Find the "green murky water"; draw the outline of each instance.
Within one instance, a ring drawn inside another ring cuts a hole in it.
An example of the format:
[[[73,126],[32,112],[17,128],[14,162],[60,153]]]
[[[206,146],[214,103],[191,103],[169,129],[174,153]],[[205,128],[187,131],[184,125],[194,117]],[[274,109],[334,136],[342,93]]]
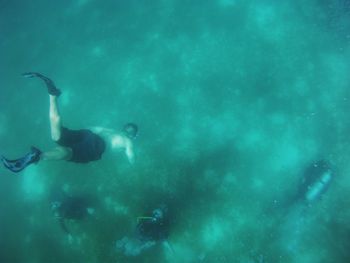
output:
[[[139,125],[140,135],[135,142],[136,163],[131,167],[123,155],[105,155],[101,161],[84,165],[61,162],[42,162],[15,176],[1,167],[0,186],[0,263],[79,262],[90,263],[101,262],[240,263],[296,262],[311,263],[349,262],[350,257],[348,247],[350,242],[349,173],[350,93],[350,0],[275,1],[269,0],[222,0],[204,1],[146,0],[17,1],[0,0],[0,86],[0,152],[9,157],[18,157],[34,145],[44,150],[55,146],[50,137],[47,94],[41,83],[19,77],[22,72],[37,71],[50,76],[63,92],[59,102],[64,124],[72,129],[99,125],[119,129],[125,122],[134,121]],[[136,218],[162,203],[166,203],[173,213],[169,239],[173,253],[159,245],[136,257],[126,257],[115,249],[115,241],[134,231]],[[319,158],[332,162],[336,176],[322,199],[305,208],[303,203],[290,207],[272,208],[297,192],[298,183],[306,166]],[[91,219],[67,222],[73,234],[73,240],[69,240],[50,211],[49,197],[52,189],[61,189],[70,194],[91,194],[99,201],[99,207]]]

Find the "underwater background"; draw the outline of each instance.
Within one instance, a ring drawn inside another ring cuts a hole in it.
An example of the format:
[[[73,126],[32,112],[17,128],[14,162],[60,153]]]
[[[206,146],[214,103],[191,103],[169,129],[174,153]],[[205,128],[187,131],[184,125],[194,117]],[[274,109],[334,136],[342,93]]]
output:
[[[138,124],[140,133],[135,142],[136,162],[131,166],[123,155],[104,155],[100,161],[82,165],[68,162],[40,162],[15,175],[0,167],[0,263],[78,262],[145,262],[196,263],[235,262],[242,263],[293,262],[313,263],[350,262],[350,220],[350,146],[349,142],[350,126],[350,0],[207,0],[127,0],[0,1],[0,152],[7,157],[16,158],[27,152],[31,144],[45,151],[56,145],[51,141],[48,113],[49,100],[43,82],[21,78],[22,72],[37,71],[49,76],[63,92],[59,100],[63,124],[73,129],[102,126],[119,129],[129,120]],[[166,204],[172,213],[169,239],[173,252],[160,244],[136,257],[128,257],[117,251],[115,242],[134,231],[137,217],[145,215],[161,204]],[[58,189],[70,195],[85,194],[92,195],[98,204],[93,217],[85,220],[67,222],[74,238],[69,240],[50,210],[50,194]],[[329,188],[320,199],[310,205],[300,201],[292,205],[287,200],[296,193],[306,167],[321,158],[331,163],[335,176]]]

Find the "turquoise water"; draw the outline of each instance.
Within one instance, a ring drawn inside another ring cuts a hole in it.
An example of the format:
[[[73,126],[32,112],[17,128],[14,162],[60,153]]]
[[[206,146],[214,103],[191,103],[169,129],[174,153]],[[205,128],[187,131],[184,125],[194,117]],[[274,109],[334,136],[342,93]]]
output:
[[[102,160],[84,165],[65,162],[42,162],[14,175],[2,168],[0,172],[0,263],[75,262],[172,262],[193,263],[237,262],[241,263],[296,262],[310,263],[349,262],[350,226],[349,190],[350,184],[349,173],[350,93],[350,0],[290,0],[286,1],[254,0],[177,1],[173,0],[135,1],[98,1],[94,0],[62,1],[12,1],[0,0],[0,86],[0,148],[3,155],[15,158],[26,152],[32,144],[46,151],[55,145],[50,139],[47,93],[39,81],[21,78],[20,72],[37,71],[51,77],[63,92],[59,102],[63,123],[70,128],[83,128],[97,125],[119,129],[126,122],[133,121],[139,125],[141,135],[135,140],[136,162],[132,167],[123,155],[105,155]],[[115,242],[134,231],[136,219],[161,203],[168,203],[173,215],[169,239],[174,253],[159,245],[137,257],[127,257],[116,251]],[[73,234],[73,240],[68,239],[50,210],[49,196],[52,190],[58,188],[70,194],[92,194],[100,203],[92,219],[67,222]],[[332,163],[337,175],[322,199],[305,208],[302,202],[290,207],[279,205],[295,193],[305,167],[318,159],[325,159]]]

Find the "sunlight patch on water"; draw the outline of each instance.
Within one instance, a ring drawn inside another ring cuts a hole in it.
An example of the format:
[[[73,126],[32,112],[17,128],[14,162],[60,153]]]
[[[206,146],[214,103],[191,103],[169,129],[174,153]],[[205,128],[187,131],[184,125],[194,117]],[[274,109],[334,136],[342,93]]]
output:
[[[245,132],[240,139],[237,144],[239,148],[244,149],[262,149],[265,144],[269,141],[269,139],[266,134],[267,133],[262,130],[257,128],[253,129],[249,129],[245,131]]]
[[[218,192],[222,195],[228,196],[232,196],[232,189],[234,189],[239,183],[239,182],[237,178],[233,173],[229,172],[224,176],[221,184],[218,189]]]
[[[106,53],[105,49],[102,47],[98,45],[96,46],[95,46],[91,49],[90,53],[93,57],[98,58],[99,58],[103,57]]]
[[[82,7],[89,3],[90,2],[92,1],[90,0],[77,0],[79,1],[75,1],[75,3],[78,7]]]
[[[250,18],[253,23],[258,29],[262,36],[267,39],[274,42],[277,41],[284,41],[286,34],[286,25],[281,17],[285,10],[280,10],[280,6],[276,7],[276,5],[262,4],[251,5],[250,14]]]
[[[296,144],[288,140],[284,141],[281,141],[279,145],[275,149],[271,164],[271,168],[275,171],[286,169],[291,167],[295,167],[300,161],[301,160],[303,155],[300,151],[300,150]]]
[[[224,8],[227,8],[235,6],[237,4],[237,0],[220,0],[218,1],[219,5],[220,6]]]
[[[174,253],[166,253],[167,262],[176,263],[181,262],[185,263],[198,262],[197,259],[201,256],[196,254],[196,253],[191,246],[187,245],[183,242],[179,242],[175,243],[171,243],[171,245],[174,251]]]
[[[128,214],[128,208],[123,205],[119,203],[110,196],[106,196],[104,199],[104,203],[106,207],[108,210],[112,210],[115,214]]]
[[[27,167],[25,171],[23,173],[22,187],[23,193],[28,200],[30,200],[34,201],[42,199],[45,193],[46,189],[46,183],[43,177],[44,176],[41,172],[40,174],[40,170],[37,166],[34,165]]]
[[[6,133],[7,127],[7,119],[5,115],[1,113],[0,114],[0,136],[2,136]]]
[[[259,190],[258,191],[264,188],[265,188],[265,184],[264,180],[260,179],[262,178],[257,177],[253,177],[252,179],[251,186],[254,191],[255,191]]]
[[[209,219],[205,224],[201,232],[202,236],[201,235],[202,239],[201,239],[203,244],[206,249],[214,249],[214,247],[225,239],[226,236],[229,228],[230,228],[230,224],[223,219],[215,216],[210,218]]]
[[[63,94],[60,97],[60,101],[59,103],[63,106],[68,106],[70,104],[71,100],[71,99],[73,96],[72,92],[70,91],[72,90],[66,89],[65,89]]]
[[[344,87],[349,84],[348,83],[350,78],[349,75],[349,71],[350,67],[347,59],[346,56],[341,55],[337,54],[328,54],[324,56],[324,62],[327,68],[328,75],[330,79],[331,84],[335,87]]]
[[[155,93],[158,93],[160,91],[160,87],[158,83],[157,76],[156,74],[150,74],[146,76],[142,79],[143,84],[149,89]]]
[[[350,67],[349,64],[344,56],[332,54],[328,54],[323,57],[325,68],[325,75],[324,79],[323,84],[324,85],[320,91],[320,97],[323,105],[322,106],[330,112],[333,112],[333,114],[337,114],[338,108],[337,102],[345,101],[349,99],[348,92],[348,88],[350,79],[349,74]]]
[[[72,3],[69,9],[67,7],[66,13],[69,15],[71,15],[82,11],[84,7],[85,7],[92,2],[94,2],[91,0],[78,0],[76,1],[72,1]]]

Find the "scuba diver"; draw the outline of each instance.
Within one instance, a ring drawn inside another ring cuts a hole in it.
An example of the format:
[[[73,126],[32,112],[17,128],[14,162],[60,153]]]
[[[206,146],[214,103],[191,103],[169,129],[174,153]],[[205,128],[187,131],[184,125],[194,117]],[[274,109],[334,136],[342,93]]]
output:
[[[288,211],[292,210],[296,207],[300,206],[304,207],[306,206],[310,206],[316,202],[321,199],[328,190],[331,184],[334,179],[335,174],[334,167],[328,161],[324,160],[319,160],[313,162],[307,166],[304,170],[298,183],[296,191],[284,200],[279,201],[274,203],[272,209],[278,212],[288,213]],[[270,207],[269,212],[272,211]]]
[[[287,254],[294,253],[297,251],[302,251],[306,237],[313,233],[311,231],[320,231],[311,227],[314,223],[319,224],[320,223],[314,212],[317,214],[317,209],[313,210],[314,206],[317,206],[328,190],[336,176],[335,168],[328,160],[319,160],[312,162],[306,166],[302,173],[301,178],[294,193],[273,210],[278,213],[274,216],[275,220],[271,226],[276,233],[281,238],[277,241],[281,244],[281,249],[285,250]],[[271,213],[267,214],[271,217]]]
[[[300,199],[310,204],[311,203],[321,198],[328,189],[330,185],[333,180],[334,175],[334,171],[329,162],[324,160],[320,160],[313,163],[305,169],[302,179],[298,187],[297,195],[296,200]]]
[[[122,132],[116,132],[115,130],[102,127],[95,127],[88,129],[72,130],[63,126],[61,118],[58,109],[58,99],[62,92],[57,88],[52,80],[42,74],[34,72],[21,74],[27,78],[38,78],[44,82],[48,91],[50,104],[49,112],[51,133],[51,139],[59,145],[50,151],[43,152],[35,147],[31,147],[30,152],[18,159],[10,160],[1,155],[1,160],[5,167],[11,171],[16,173],[21,171],[30,164],[37,163],[41,160],[64,160],[79,163],[87,163],[93,161],[99,160],[107,148],[114,152],[122,149],[125,153],[130,163],[134,163],[134,158],[133,141],[136,137],[138,133],[138,128],[136,124],[132,123],[127,123],[123,128]]]
[[[60,191],[58,192],[53,192],[50,199],[50,208],[53,213],[55,218],[59,221],[61,227],[64,232],[69,235],[71,234],[66,225],[66,220],[82,220],[87,218],[91,216],[95,213],[95,204],[94,200],[90,197],[86,195],[70,196]]]
[[[167,239],[169,235],[169,230],[170,226],[168,209],[164,204],[158,208],[153,210],[150,216],[143,216],[137,218],[137,223],[136,230],[133,236],[128,237],[124,237],[116,242],[116,246],[117,250],[121,252],[127,256],[136,256],[140,254],[144,251],[149,249],[159,243],[163,244],[166,247],[172,252],[174,252],[170,245]]]
[[[163,205],[163,206],[152,211],[152,215],[149,217],[138,217],[137,219],[138,223],[136,228],[136,232],[139,239],[147,241],[150,240],[159,241],[164,240],[168,237],[169,233],[169,221],[167,216],[168,210],[167,212],[167,207]]]

